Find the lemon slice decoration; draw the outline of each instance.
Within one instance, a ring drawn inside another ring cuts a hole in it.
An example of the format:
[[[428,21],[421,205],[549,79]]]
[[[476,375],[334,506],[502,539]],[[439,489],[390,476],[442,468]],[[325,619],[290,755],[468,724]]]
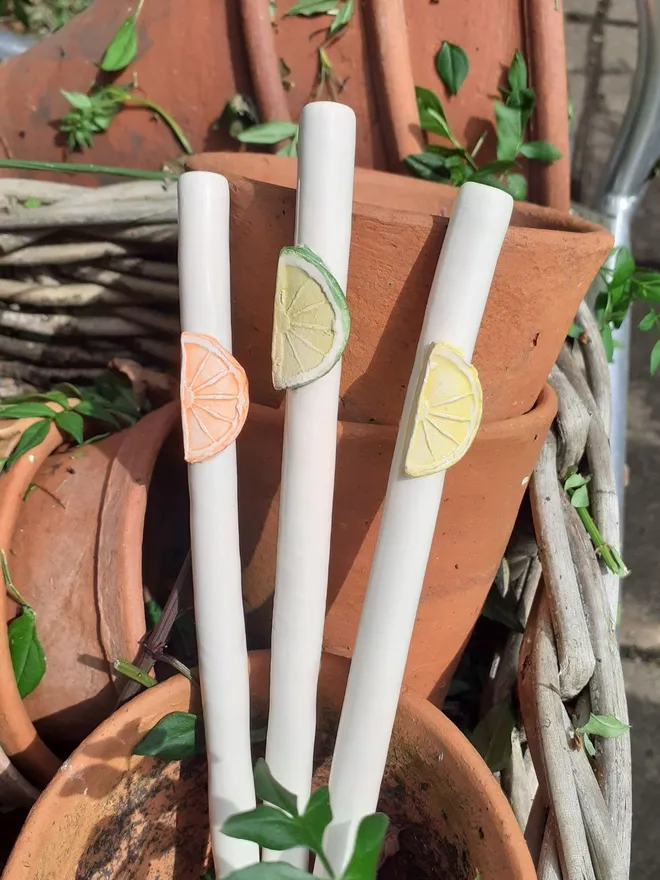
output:
[[[319,257],[305,246],[282,248],[278,264],[272,345],[272,378],[275,389],[296,388],[309,383],[328,373],[341,357],[349,337],[350,317],[345,296],[338,283]]]
[[[476,434],[482,416],[482,392],[477,371],[473,366],[465,361],[460,351],[444,343],[434,343],[430,349],[425,370],[421,380],[404,467],[405,473],[412,477],[431,475],[447,469],[461,459],[469,448]]]

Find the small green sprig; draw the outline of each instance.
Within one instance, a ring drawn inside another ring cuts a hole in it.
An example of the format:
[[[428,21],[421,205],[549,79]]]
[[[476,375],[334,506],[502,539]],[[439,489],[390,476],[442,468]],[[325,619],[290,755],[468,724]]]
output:
[[[592,757],[596,757],[596,749],[590,737],[597,736],[604,738],[615,738],[621,736],[630,731],[630,726],[611,715],[597,715],[591,712],[587,721],[583,726],[578,726],[574,718],[574,733],[577,742],[583,741],[586,752]]]
[[[140,107],[150,110],[163,120],[171,130],[187,154],[192,154],[192,147],[180,126],[160,105],[134,92],[135,82],[124,86],[109,85],[100,87],[87,94],[60,90],[72,108],[60,121],[59,130],[66,135],[68,147],[72,150],[90,148],[95,135],[106,131],[113,120],[123,107],[130,105]]]
[[[594,310],[607,356],[608,360],[612,361],[616,345],[612,333],[621,326],[633,304],[638,301],[647,304],[648,310],[638,325],[642,331],[654,331],[660,334],[660,314],[654,304],[660,303],[660,272],[639,268],[627,247],[618,247],[612,250],[606,262],[599,272],[602,286],[596,298]],[[660,367],[660,340],[655,343],[651,352],[649,368],[652,375],[656,373]]]
[[[46,657],[37,633],[35,611],[23,597],[13,583],[10,573],[5,550],[0,547],[0,566],[6,590],[20,607],[20,614],[9,622],[7,632],[10,654],[17,688],[22,699],[34,691],[44,676],[46,669]]]
[[[46,438],[53,423],[75,444],[82,445],[108,435],[105,434],[85,439],[85,419],[91,419],[115,430],[134,424],[143,414],[137,397],[130,386],[114,373],[109,372],[99,377],[92,386],[78,387],[65,383],[46,393],[37,393],[5,398],[0,403],[0,419],[37,419],[23,431],[17,444],[9,456],[0,459],[0,473],[14,464],[22,455],[41,444]],[[48,402],[57,403],[58,410],[49,406]]]
[[[521,53],[517,50],[507,73],[507,85],[499,89],[501,100],[495,103],[497,160],[478,167],[477,156],[488,134],[484,131],[471,151],[462,145],[452,131],[446,112],[438,96],[430,90],[417,87],[416,92],[420,125],[423,131],[444,138],[451,146],[428,144],[423,153],[406,157],[405,164],[415,175],[431,181],[448,183],[459,186],[468,181],[478,182],[504,189],[516,199],[526,199],[527,184],[518,164],[521,158],[549,163],[561,158],[561,153],[547,141],[524,142],[526,129],[536,103],[534,90],[527,85],[527,66]],[[469,63],[466,53],[458,46],[444,42],[436,58],[436,68],[449,93],[456,94],[469,72]]]
[[[354,850],[345,869],[338,878],[329,860],[323,845],[324,834],[332,819],[328,787],[324,786],[313,792],[304,811],[299,811],[296,797],[275,780],[264,759],[259,759],[254,770],[256,796],[263,802],[253,810],[232,816],[223,824],[222,831],[227,836],[251,841],[271,850],[280,851],[301,847],[308,849],[317,856],[329,878],[333,880],[375,880],[380,855],[388,824],[388,818],[383,813],[375,813],[364,818],[358,828]],[[312,874],[283,862],[262,862],[230,873],[227,880],[312,880]]]
[[[576,468],[570,468],[564,483],[564,489],[567,493],[573,506],[576,510],[591,540],[596,552],[600,556],[607,567],[615,574],[622,578],[630,573],[617,549],[605,541],[597,527],[589,510],[590,501],[588,487],[591,477],[580,474]]]

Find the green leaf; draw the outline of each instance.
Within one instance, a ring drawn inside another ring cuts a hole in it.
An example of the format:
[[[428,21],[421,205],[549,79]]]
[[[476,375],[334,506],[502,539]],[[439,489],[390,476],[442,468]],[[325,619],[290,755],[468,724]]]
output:
[[[297,157],[297,140],[295,137],[290,139],[281,147],[276,151],[276,155],[281,155],[291,157]]]
[[[614,352],[614,341],[612,335],[612,327],[608,324],[606,324],[601,327],[601,336],[608,362],[612,363]]]
[[[376,813],[362,819],[358,828],[355,845],[353,853],[343,874],[341,880],[374,880],[378,867],[378,863],[389,821],[387,816],[382,813]]]
[[[242,143],[255,144],[273,144],[286,139],[294,137],[297,133],[298,127],[296,123],[288,122],[279,122],[275,121],[252,126],[242,131],[237,135],[237,139]]]
[[[295,15],[305,16],[309,16],[327,13],[333,10],[337,7],[339,0],[298,0],[288,11],[284,13],[283,17]]]
[[[291,865],[285,862],[263,862],[241,869],[235,871],[226,876],[226,880],[313,880],[313,876],[307,872]]]
[[[651,330],[655,326],[658,316],[656,312],[652,309],[651,309],[638,324],[639,329],[645,331]]]
[[[451,140],[451,131],[440,99],[431,90],[415,86],[417,105],[419,114],[420,124],[423,130],[432,133],[438,134]]]
[[[636,264],[628,248],[621,246],[614,250],[614,264],[612,272],[611,285],[616,288],[621,286],[632,276],[636,269]]]
[[[516,50],[509,68],[507,74],[508,81],[510,88],[513,93],[522,93],[527,87],[527,66],[524,58],[520,51]]]
[[[548,163],[555,161],[563,157],[561,153],[554,145],[546,141],[535,141],[526,143],[520,144],[519,152],[528,159],[537,160]]]
[[[584,476],[577,472],[568,477],[565,481],[564,488],[566,491],[578,488],[587,484],[590,478]]]
[[[630,730],[630,726],[620,721],[615,717],[611,715],[596,715],[591,712],[589,718],[586,724],[576,729],[577,733],[600,736],[606,738],[613,738],[624,734]]]
[[[588,755],[592,758],[596,756],[596,750],[590,737],[588,733],[583,733],[583,743],[586,751]]]
[[[660,366],[660,341],[655,343],[655,344],[651,352],[650,361],[650,370],[651,376],[655,374]]]
[[[446,167],[446,162],[445,158],[436,154],[427,151],[421,154],[408,156],[404,158],[404,163],[415,175],[420,178],[437,182],[447,180],[449,176]]]
[[[507,765],[511,754],[511,736],[515,723],[508,700],[493,706],[479,722],[472,733],[470,739],[473,745],[481,755],[493,773],[500,771]]]
[[[101,70],[108,72],[120,71],[133,62],[137,54],[138,43],[135,17],[131,16],[122,23],[107,48],[100,63]]]
[[[19,616],[10,622],[8,626],[8,634],[9,646],[14,674],[20,696],[24,699],[35,689],[43,677],[46,669],[46,662],[43,648],[38,637],[36,627],[36,616],[34,610],[28,606],[24,606]]]
[[[307,846],[317,853],[322,851],[323,845],[323,836],[326,829],[332,820],[332,814],[330,805],[329,790],[327,786],[322,786],[312,793],[302,819],[307,835]]]
[[[55,423],[60,429],[71,436],[79,444],[83,442],[84,438],[84,425],[82,416],[78,413],[70,410],[65,410],[55,414]]]
[[[469,70],[469,61],[466,53],[460,46],[444,41],[435,59],[436,70],[447,89],[451,94],[456,95],[468,74]]]
[[[50,419],[43,419],[25,428],[18,443],[7,460],[6,465],[8,467],[12,465],[24,454],[30,450],[40,445],[46,438],[49,432],[50,426]]]
[[[11,404],[4,406],[0,406],[0,419],[37,418],[55,419],[55,411],[43,403],[35,402],[27,402],[19,404]]]
[[[481,181],[490,185],[501,189],[511,195],[513,199],[520,201],[524,200],[527,195],[527,183],[523,175],[518,173],[512,173],[499,177],[494,175]]]
[[[148,629],[153,629],[158,623],[162,615],[162,608],[156,600],[150,599],[145,602],[145,613]]]
[[[78,92],[71,92],[64,90],[60,90],[62,94],[71,105],[78,110],[84,111],[91,110],[93,105],[92,100],[88,95]]]
[[[577,487],[571,496],[571,503],[574,508],[585,508],[589,507],[589,495],[587,486],[584,484]]]
[[[571,326],[567,332],[567,337],[574,339],[579,338],[584,332],[584,328],[580,327],[577,323],[573,322]]]
[[[278,807],[287,814],[291,816],[298,816],[297,797],[274,779],[266,762],[263,758],[259,758],[255,765],[254,772],[255,791],[258,798],[267,803]]]
[[[74,407],[74,411],[82,416],[90,417],[113,426],[119,428],[119,423],[112,413],[102,404],[96,400],[91,400],[82,400]]]
[[[158,757],[168,760],[179,760],[204,752],[203,738],[203,729],[200,719],[195,714],[183,712],[173,712],[163,717],[133,749],[133,754],[140,755]]]
[[[338,10],[330,26],[328,33],[331,36],[338,32],[349,23],[354,14],[354,0],[347,0]]]
[[[221,831],[229,837],[256,842],[261,846],[277,851],[283,851],[288,849],[307,845],[307,837],[300,823],[300,817],[291,817],[278,808],[262,804],[252,810],[230,816],[223,825]]]
[[[37,208],[42,206],[42,202],[38,199],[33,197],[29,197],[24,199],[21,203],[24,208],[30,209]]]
[[[522,136],[522,123],[520,110],[495,102],[495,109],[497,136],[497,159],[513,161],[518,153]]]

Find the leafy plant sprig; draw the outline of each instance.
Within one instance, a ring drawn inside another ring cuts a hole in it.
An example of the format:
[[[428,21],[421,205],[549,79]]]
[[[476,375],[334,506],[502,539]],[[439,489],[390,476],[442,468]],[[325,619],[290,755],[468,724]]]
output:
[[[251,100],[240,94],[235,94],[226,104],[219,122],[227,125],[230,136],[243,143],[254,145],[271,145],[284,142],[282,147],[277,151],[279,155],[297,156],[297,151],[299,124],[286,121],[273,121],[265,123],[260,123],[256,108]]]
[[[355,0],[298,0],[295,4],[284,13],[284,17],[295,16],[303,16],[307,17],[325,14],[333,16],[333,20],[328,29],[325,41],[340,33],[348,24],[355,13]]]
[[[161,106],[150,100],[134,93],[135,83],[123,86],[109,85],[100,87],[89,94],[60,90],[73,109],[64,115],[60,121],[60,129],[67,137],[67,144],[71,150],[88,148],[92,146],[94,136],[107,130],[110,124],[122,108],[128,105],[138,106],[150,110],[164,121],[187,153],[192,154],[193,150],[184,132],[178,124]]]
[[[46,670],[46,661],[45,654],[37,633],[35,611],[23,597],[12,582],[5,551],[0,548],[0,565],[6,590],[21,607],[20,614],[8,624],[8,638],[11,660],[18,691],[22,699],[32,693],[41,681]]]
[[[577,741],[583,741],[586,752],[592,757],[596,757],[596,750],[590,736],[599,736],[605,738],[615,738],[624,734],[630,730],[630,726],[611,715],[597,715],[591,712],[587,721],[583,726],[574,726],[574,731]]]
[[[564,488],[577,512],[591,540],[596,552],[611,571],[622,578],[630,573],[617,549],[605,541],[599,531],[588,508],[590,503],[589,499],[588,484],[591,478],[581,474],[573,467],[569,471],[564,483]]]
[[[258,759],[254,772],[256,796],[263,802],[253,810],[232,816],[225,822],[221,830],[227,836],[255,842],[268,849],[279,851],[300,847],[308,849],[317,856],[331,880],[374,880],[388,823],[387,817],[379,812],[363,818],[358,828],[354,850],[345,869],[339,878],[334,871],[323,846],[324,832],[332,820],[328,786],[321,787],[313,793],[304,811],[299,811],[296,797],[275,780],[264,760]],[[283,862],[277,863],[262,862],[230,873],[228,880],[310,880],[314,875]]]
[[[527,83],[527,66],[521,53],[517,50],[507,73],[507,86],[500,89],[501,100],[495,103],[497,147],[497,160],[481,166],[477,165],[476,158],[487,136],[484,131],[471,151],[464,147],[453,133],[444,108],[438,96],[430,90],[417,87],[416,92],[420,126],[424,132],[437,135],[448,141],[451,145],[428,144],[423,153],[406,157],[405,164],[415,175],[431,181],[450,183],[459,186],[468,181],[480,182],[503,189],[517,199],[524,199],[527,194],[527,183],[519,168],[519,157],[551,163],[562,156],[552,144],[545,141],[524,142],[526,128],[534,109],[536,100],[534,91]],[[461,47],[445,42],[436,57],[436,66],[440,77],[450,94],[457,94],[469,71],[469,60]]]
[[[613,331],[620,328],[634,302],[642,302],[648,304],[648,311],[637,326],[643,331],[655,331],[660,334],[660,313],[654,304],[660,303],[660,272],[638,268],[632,255],[626,247],[617,247],[611,251],[606,262],[600,270],[600,279],[603,285],[596,298],[594,310],[607,356],[608,361],[612,361],[615,349]],[[656,373],[660,367],[660,340],[658,340],[651,351],[649,368],[652,375]],[[578,336],[583,332],[581,327],[574,326],[571,335]]]
[[[97,440],[100,436],[84,439],[85,419],[90,419],[115,429],[134,424],[142,416],[142,409],[133,389],[115,374],[109,372],[98,378],[92,386],[78,387],[65,383],[46,393],[38,393],[4,398],[0,404],[0,419],[12,419],[37,418],[34,422],[23,431],[17,444],[9,456],[0,460],[0,471],[12,466],[20,457],[44,441],[53,422],[75,444],[80,445]],[[47,402],[56,403],[60,409],[52,409]]]

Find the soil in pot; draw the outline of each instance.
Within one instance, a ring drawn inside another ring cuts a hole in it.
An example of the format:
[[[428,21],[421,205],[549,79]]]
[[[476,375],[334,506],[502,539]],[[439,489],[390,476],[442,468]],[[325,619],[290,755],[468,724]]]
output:
[[[78,748],[32,810],[2,880],[132,880],[197,880],[209,866],[205,766],[203,757],[174,762],[130,755],[136,743],[167,713],[198,708],[187,682],[178,676],[141,695],[112,716]],[[412,692],[402,693],[383,792],[382,807],[389,812],[401,848],[384,863],[381,876],[390,880],[474,880],[478,870],[483,880],[533,880],[535,873],[525,842],[498,783],[464,736],[436,709]],[[343,697],[348,665],[342,658],[325,655],[320,677],[318,782],[327,776],[327,748]],[[266,651],[250,655],[254,727],[263,726],[266,715],[270,661]]]

